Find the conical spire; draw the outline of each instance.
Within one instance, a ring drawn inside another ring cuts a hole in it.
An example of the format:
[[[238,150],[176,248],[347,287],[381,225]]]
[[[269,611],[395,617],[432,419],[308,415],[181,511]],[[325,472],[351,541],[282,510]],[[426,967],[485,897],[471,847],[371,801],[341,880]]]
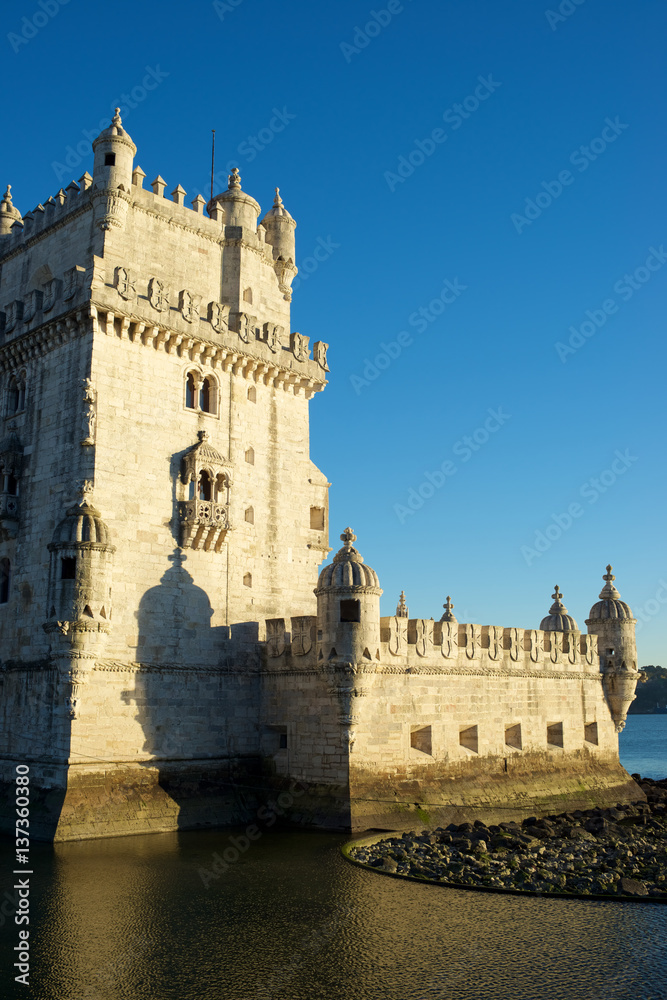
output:
[[[443,615],[439,621],[443,622],[457,623],[457,620],[453,613],[454,606],[449,595],[446,597],[446,602],[443,606],[445,610]]]
[[[409,611],[408,607],[406,603],[406,599],[404,591],[401,591],[395,614],[396,617],[409,618]]]

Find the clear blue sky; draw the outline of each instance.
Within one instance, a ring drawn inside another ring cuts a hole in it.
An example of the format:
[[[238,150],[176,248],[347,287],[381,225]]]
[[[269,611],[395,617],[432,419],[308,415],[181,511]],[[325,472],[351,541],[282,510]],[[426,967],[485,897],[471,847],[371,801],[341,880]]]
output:
[[[239,165],[244,188],[268,208],[276,184],[297,221],[297,262],[303,269],[293,301],[293,329],[329,343],[330,386],[311,403],[311,455],[331,482],[331,545],[348,523],[384,587],[383,614],[392,613],[400,590],[405,588],[412,616],[438,617],[449,593],[460,621],[536,627],[549,608],[556,581],[581,629],[601,586],[605,564],[612,561],[623,598],[646,619],[638,635],[640,664],[666,662],[667,562],[665,543],[665,308],[667,225],[665,210],[665,5],[659,0],[595,0],[554,2],[481,0],[323,3],[262,0],[148,4],[44,0],[10,5],[4,16],[2,182],[12,182],[16,205],[24,212],[93,166],[84,139],[119,100],[148,182],[160,172],[171,190],[180,182],[193,198],[210,176],[210,128],[217,128],[218,168]]]

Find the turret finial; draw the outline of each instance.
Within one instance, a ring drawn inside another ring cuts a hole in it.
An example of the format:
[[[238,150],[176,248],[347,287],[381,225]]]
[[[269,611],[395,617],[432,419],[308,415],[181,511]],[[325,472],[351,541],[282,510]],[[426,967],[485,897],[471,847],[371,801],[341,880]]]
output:
[[[114,108],[114,115],[112,119],[112,125],[118,127],[122,127],[122,120],[120,114],[120,108]]]
[[[409,610],[407,606],[406,601],[405,592],[401,591],[398,604],[396,610],[396,617],[407,618],[409,617]]]
[[[620,599],[620,594],[614,584],[615,577],[612,573],[612,567],[609,563],[606,568],[608,572],[602,576],[605,584],[600,593],[599,597],[603,600],[609,599],[616,600]]]
[[[234,167],[229,175],[228,182],[228,189],[241,189],[241,177],[239,173],[239,169],[236,167]]]
[[[279,187],[276,187],[275,190],[274,205],[278,206],[283,204],[283,201],[279,193]]]
[[[340,539],[345,543],[344,545],[345,549],[349,551],[352,547],[353,543],[357,538],[353,531],[349,526],[344,531],[340,536]]]
[[[551,615],[556,614],[567,614],[567,610],[562,602],[563,594],[559,589],[558,585],[555,585],[555,589],[552,598],[554,602],[549,612]]]
[[[11,204],[12,200],[11,191],[11,185],[7,183],[7,186],[5,194],[2,200]]]

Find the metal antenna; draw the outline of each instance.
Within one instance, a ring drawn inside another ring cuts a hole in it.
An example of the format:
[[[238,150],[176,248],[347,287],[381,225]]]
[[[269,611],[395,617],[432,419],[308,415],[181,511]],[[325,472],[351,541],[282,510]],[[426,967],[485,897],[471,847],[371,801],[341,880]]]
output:
[[[214,173],[215,144],[215,129],[212,129],[212,149],[211,172],[211,202],[213,199]]]

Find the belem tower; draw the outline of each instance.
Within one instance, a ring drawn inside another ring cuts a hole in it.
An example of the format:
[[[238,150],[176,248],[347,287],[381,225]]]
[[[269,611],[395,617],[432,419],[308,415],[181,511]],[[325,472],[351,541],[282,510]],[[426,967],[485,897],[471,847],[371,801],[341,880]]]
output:
[[[21,216],[8,189],[0,205],[0,753],[3,795],[11,787],[17,762],[30,765],[33,837],[64,840],[246,822],[269,797],[283,795],[285,818],[304,824],[350,830],[407,828],[478,816],[491,821],[644,799],[618,760],[618,736],[637,685],[635,621],[615,586],[610,566],[583,633],[564,607],[559,589],[539,629],[458,623],[449,597],[440,620],[410,618],[403,594],[392,617],[380,617],[380,581],[357,550],[351,528],[342,531],[342,547],[318,573],[328,554],[328,481],[309,458],[309,400],[327,385],[327,344],[290,330],[296,224],[277,192],[266,215],[232,170],[227,190],[207,203],[200,195],[187,205],[180,184],[167,196],[161,175],[146,187],[134,144],[117,114],[93,143],[94,169]]]

